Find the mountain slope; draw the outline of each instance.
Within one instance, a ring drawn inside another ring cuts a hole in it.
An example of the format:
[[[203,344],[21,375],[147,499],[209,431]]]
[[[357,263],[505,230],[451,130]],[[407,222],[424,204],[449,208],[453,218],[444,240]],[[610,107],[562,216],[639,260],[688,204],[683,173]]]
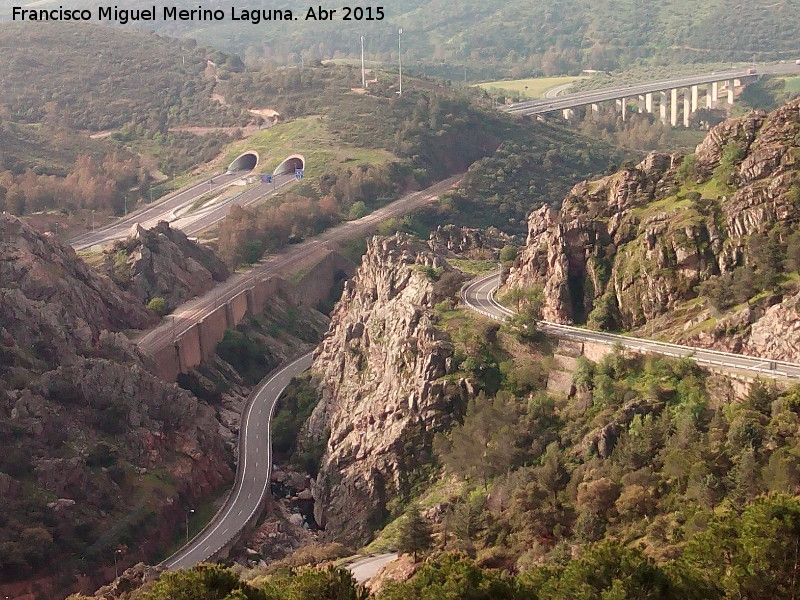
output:
[[[794,101],[769,114],[758,112],[716,126],[690,157],[653,154],[637,166],[629,165],[610,177],[577,185],[566,198],[559,213],[543,207],[530,215],[527,247],[506,281],[506,287],[544,287],[544,317],[551,321],[585,323],[598,328],[640,330],[645,334],[751,352],[776,358],[800,359],[795,327],[782,327],[797,316],[800,239],[800,181],[797,168],[800,157],[800,101]]]
[[[53,241],[52,236],[39,234],[6,213],[0,219],[0,440],[0,593],[17,597],[37,586],[46,597],[62,597],[74,589],[76,573],[87,573],[100,584],[109,573],[103,570],[121,549],[120,562],[154,559],[171,541],[184,518],[184,506],[204,498],[233,478],[228,456],[214,408],[187,392],[151,376],[135,346],[120,332],[124,329],[148,327],[158,320],[136,298],[116,288],[111,280],[94,272],[69,249]]]

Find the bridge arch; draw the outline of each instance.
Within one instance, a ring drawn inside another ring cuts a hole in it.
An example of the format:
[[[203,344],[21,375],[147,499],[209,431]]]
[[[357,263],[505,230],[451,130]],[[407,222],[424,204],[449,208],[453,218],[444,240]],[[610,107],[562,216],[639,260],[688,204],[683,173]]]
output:
[[[273,174],[277,176],[289,174],[293,174],[296,169],[305,169],[305,164],[306,162],[304,156],[299,154],[295,154],[288,157],[278,165]]]
[[[258,153],[254,151],[247,151],[243,153],[232,162],[228,168],[228,171],[232,172],[245,171],[249,172],[256,168],[259,162],[260,158]]]

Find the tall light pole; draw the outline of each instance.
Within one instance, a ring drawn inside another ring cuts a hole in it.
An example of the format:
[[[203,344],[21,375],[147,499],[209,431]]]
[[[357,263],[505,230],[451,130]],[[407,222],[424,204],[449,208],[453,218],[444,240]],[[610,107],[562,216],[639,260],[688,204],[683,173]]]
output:
[[[190,542],[189,541],[189,515],[194,513],[196,511],[193,509],[189,509],[186,513],[186,543]]]
[[[360,40],[361,42],[361,64],[362,84],[362,88],[366,89],[365,69],[364,48],[364,36],[361,36]]]
[[[115,578],[119,578],[118,571],[118,566],[117,555],[122,553],[122,549],[116,549],[114,553],[115,574]]]
[[[398,46],[399,54],[398,52],[399,75],[399,96],[402,96],[402,55],[401,42],[401,38],[403,31],[400,27],[398,34]]]
[[[96,210],[92,209],[92,232],[96,231],[95,230],[95,211]]]

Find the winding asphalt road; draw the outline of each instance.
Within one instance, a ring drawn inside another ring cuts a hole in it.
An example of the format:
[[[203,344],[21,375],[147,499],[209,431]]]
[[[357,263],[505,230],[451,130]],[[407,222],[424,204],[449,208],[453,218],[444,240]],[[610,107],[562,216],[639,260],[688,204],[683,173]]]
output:
[[[753,77],[748,68],[738,68],[685,77],[680,77],[658,81],[617,86],[541,99],[521,102],[502,107],[503,111],[515,114],[530,115],[546,113],[625,97],[630,97],[678,88],[682,88],[730,79]],[[800,66],[792,63],[772,65],[757,65],[756,75],[800,75]]]
[[[196,564],[210,559],[231,541],[260,511],[268,494],[272,463],[270,426],[275,403],[291,379],[310,368],[313,353],[308,353],[290,363],[261,383],[251,396],[243,412],[239,438],[239,456],[235,484],[222,507],[208,525],[186,545],[161,564],[168,569],[189,568]],[[151,331],[139,340],[139,347],[150,353],[164,343],[173,344],[173,339],[212,309],[253,283],[254,279],[271,275],[286,267],[301,262],[321,250],[326,251],[327,242],[338,241],[370,230],[383,220],[410,212],[430,202],[457,182],[461,176],[456,176],[419,192],[412,193],[358,220],[342,224],[309,241],[288,248],[251,270],[234,276],[204,296],[182,306],[177,312],[178,321],[174,324],[170,321]],[[389,554],[354,563],[353,567],[358,569],[357,577],[371,577],[371,573],[387,562]]]
[[[538,321],[538,328],[545,333],[557,337],[613,345],[619,343],[625,347],[639,352],[652,353],[673,357],[687,357],[700,364],[735,374],[745,372],[775,379],[800,379],[800,364],[680,345],[615,334],[587,330],[582,328],[545,321]],[[496,272],[477,278],[462,288],[462,302],[469,308],[492,319],[503,321],[513,316],[514,312],[499,304],[494,298],[494,294],[500,283],[500,275]]]
[[[182,549],[161,564],[168,569],[189,568],[212,557],[234,538],[261,510],[269,493],[272,462],[270,427],[275,405],[282,392],[294,377],[308,369],[312,362],[312,353],[308,353],[285,366],[261,384],[251,396],[243,412],[239,438],[239,460],[234,487],[220,510],[208,525]]]

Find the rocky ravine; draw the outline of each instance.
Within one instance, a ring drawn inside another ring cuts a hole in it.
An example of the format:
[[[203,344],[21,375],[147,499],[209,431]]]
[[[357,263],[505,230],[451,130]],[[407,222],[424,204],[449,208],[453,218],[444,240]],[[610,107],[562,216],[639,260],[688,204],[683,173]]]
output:
[[[441,379],[453,371],[453,344],[433,324],[430,312],[440,295],[436,291],[454,283],[456,290],[461,279],[446,263],[423,244],[402,234],[389,238],[373,238],[354,278],[346,284],[343,297],[333,312],[331,326],[315,356],[312,371],[321,383],[324,396],[307,423],[306,438],[328,440],[320,471],[313,488],[316,521],[325,529],[324,539],[356,545],[366,542],[375,528],[385,520],[387,500],[409,489],[408,475],[414,467],[428,462],[433,433],[446,427],[465,403],[469,386],[465,381],[453,382]]]
[[[169,223],[161,221],[155,228],[146,230],[137,224],[132,228],[130,237],[117,243],[105,253],[103,269],[120,287],[130,292],[144,304],[156,297],[164,298],[167,310],[172,310],[184,302],[213,288],[215,284],[226,280],[230,274],[226,265],[211,249],[189,240],[183,232],[170,228]]]
[[[185,506],[204,498],[234,477],[214,409],[188,392],[154,378],[145,367],[142,357],[121,330],[147,327],[157,320],[139,301],[87,267],[72,250],[5,214],[0,217],[0,482],[0,596],[22,597],[36,586],[45,597],[63,597],[77,586],[73,574],[85,571],[98,579],[85,583],[92,590],[105,581],[117,547],[128,545],[120,558],[122,564],[151,559],[160,545],[170,543],[184,517]]]
[[[693,169],[679,168],[685,157],[653,153],[642,162],[600,180],[578,184],[568,194],[559,213],[544,206],[530,215],[527,245],[505,283],[507,287],[541,285],[544,290],[544,319],[565,323],[585,323],[602,328],[636,330],[645,335],[661,336],[684,342],[800,361],[800,295],[772,296],[734,314],[720,314],[705,302],[691,303],[697,296],[697,284],[755,261],[748,241],[753,234],[776,235],[784,245],[800,220],[800,137],[800,101],[791,102],[770,114],[756,112],[715,126],[695,152]],[[733,148],[739,149],[724,183],[719,167]]]

